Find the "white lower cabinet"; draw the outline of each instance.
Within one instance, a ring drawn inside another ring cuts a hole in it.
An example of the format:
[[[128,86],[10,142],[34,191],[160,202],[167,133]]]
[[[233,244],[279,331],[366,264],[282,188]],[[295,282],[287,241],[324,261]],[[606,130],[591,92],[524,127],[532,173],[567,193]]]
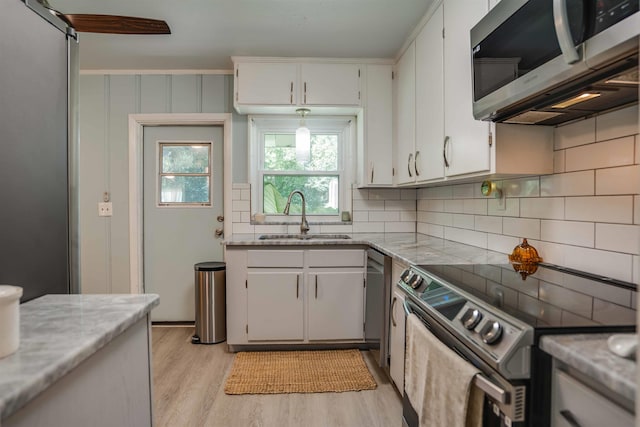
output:
[[[247,337],[249,341],[276,340],[289,340],[302,341],[304,337],[303,308],[303,294],[300,288],[302,271],[261,271],[255,272],[249,271],[247,275]]]
[[[294,343],[299,344],[314,342],[360,342],[364,341],[365,295],[365,276],[366,254],[364,249],[241,249],[227,247],[227,341],[229,345],[278,344]]]
[[[389,366],[391,379],[395,384],[398,390],[402,395],[404,388],[405,349],[405,314],[403,306],[405,299],[404,293],[395,286],[399,282],[400,275],[406,267],[406,265],[394,261],[392,265],[392,287],[393,291],[391,296],[389,338]]]
[[[604,426],[631,427],[635,425],[634,415],[607,398],[601,392],[609,394],[603,387],[599,386],[600,393],[566,373],[556,368],[553,374],[553,394],[551,427],[600,427]]]
[[[362,340],[364,336],[364,272],[318,272],[309,274],[307,283],[308,307],[308,340]]]

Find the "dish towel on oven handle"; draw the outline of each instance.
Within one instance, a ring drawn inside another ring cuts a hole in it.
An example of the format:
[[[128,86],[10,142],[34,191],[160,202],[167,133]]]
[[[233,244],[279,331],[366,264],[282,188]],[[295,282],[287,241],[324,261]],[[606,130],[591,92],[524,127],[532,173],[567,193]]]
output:
[[[407,318],[406,333],[405,391],[420,420],[420,427],[478,427],[482,425],[483,392],[472,386],[473,378],[480,371],[440,341],[428,330],[415,314],[411,314]]]

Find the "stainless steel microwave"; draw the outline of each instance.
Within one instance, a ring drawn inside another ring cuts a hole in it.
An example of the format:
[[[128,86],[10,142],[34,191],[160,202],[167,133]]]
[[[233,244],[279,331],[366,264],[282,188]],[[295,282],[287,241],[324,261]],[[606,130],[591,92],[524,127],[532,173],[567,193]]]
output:
[[[473,114],[476,119],[510,123],[554,125],[638,102],[638,57],[640,25],[639,0],[501,0],[470,32],[472,58]]]

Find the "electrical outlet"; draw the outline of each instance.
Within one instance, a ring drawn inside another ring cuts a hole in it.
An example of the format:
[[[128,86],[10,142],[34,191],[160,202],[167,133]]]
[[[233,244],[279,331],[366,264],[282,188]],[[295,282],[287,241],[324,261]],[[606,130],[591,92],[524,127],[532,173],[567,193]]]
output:
[[[106,217],[111,217],[112,215],[112,203],[110,202],[100,202],[102,203],[98,203],[98,212],[99,216]]]

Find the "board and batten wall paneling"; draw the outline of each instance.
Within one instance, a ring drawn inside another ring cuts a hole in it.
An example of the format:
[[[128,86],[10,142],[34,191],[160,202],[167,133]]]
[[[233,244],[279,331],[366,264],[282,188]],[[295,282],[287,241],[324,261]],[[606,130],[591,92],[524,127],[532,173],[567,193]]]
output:
[[[233,181],[243,182],[247,181],[247,117],[234,113],[232,100],[233,88],[233,76],[220,74],[204,75],[94,75],[80,75],[79,111],[80,119],[80,217],[81,287],[82,293],[129,293],[129,244],[128,195],[129,188],[128,165],[128,115],[134,113],[233,113]],[[97,204],[102,201],[104,192],[108,192],[113,206],[113,217],[98,217]]]

